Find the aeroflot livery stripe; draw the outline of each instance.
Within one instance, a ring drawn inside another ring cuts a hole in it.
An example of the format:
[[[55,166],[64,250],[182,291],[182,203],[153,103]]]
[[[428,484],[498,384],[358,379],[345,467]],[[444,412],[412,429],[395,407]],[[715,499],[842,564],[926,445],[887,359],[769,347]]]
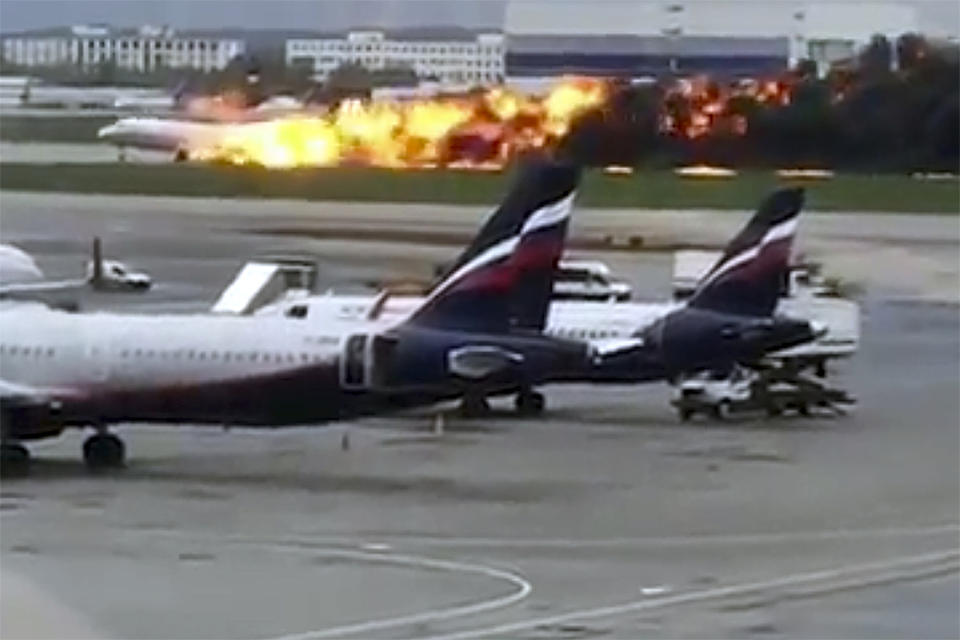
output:
[[[719,265],[715,271],[707,276],[698,288],[698,291],[704,289],[724,274],[729,272],[737,267],[754,259],[769,245],[777,241],[791,237],[795,234],[798,220],[795,216],[772,227],[757,244]]]
[[[459,269],[437,287],[427,298],[428,302],[455,285],[473,272],[512,254],[519,242],[521,237],[534,231],[554,225],[570,217],[574,200],[577,192],[573,191],[566,197],[552,204],[546,205],[535,212],[527,219],[519,234],[505,239],[487,249]]]

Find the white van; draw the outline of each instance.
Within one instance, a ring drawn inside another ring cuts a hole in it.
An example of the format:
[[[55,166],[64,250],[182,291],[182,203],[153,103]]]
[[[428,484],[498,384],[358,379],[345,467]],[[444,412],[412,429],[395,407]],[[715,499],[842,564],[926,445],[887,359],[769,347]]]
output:
[[[553,290],[553,299],[626,301],[630,299],[632,291],[630,285],[613,277],[610,270],[604,263],[597,261],[585,261],[563,260],[559,263]]]

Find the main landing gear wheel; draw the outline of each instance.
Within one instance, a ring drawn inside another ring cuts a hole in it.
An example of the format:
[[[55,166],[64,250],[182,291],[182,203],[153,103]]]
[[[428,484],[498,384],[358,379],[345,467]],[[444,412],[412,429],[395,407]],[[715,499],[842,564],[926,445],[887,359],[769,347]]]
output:
[[[121,439],[109,433],[91,435],[83,444],[83,455],[85,463],[90,470],[116,469],[124,466],[125,454],[125,445]]]
[[[487,399],[484,395],[468,394],[461,399],[460,412],[461,416],[465,418],[477,418],[487,416],[490,412],[490,406]]]
[[[723,421],[729,419],[731,415],[731,404],[729,400],[723,399],[713,409],[713,415],[715,419]]]
[[[3,443],[0,446],[0,469],[4,475],[17,475],[25,473],[29,468],[31,458],[29,450],[23,445],[18,443]]]
[[[540,415],[544,412],[546,402],[545,397],[542,393],[528,389],[518,393],[515,399],[515,407],[518,413],[525,416],[535,416]]]

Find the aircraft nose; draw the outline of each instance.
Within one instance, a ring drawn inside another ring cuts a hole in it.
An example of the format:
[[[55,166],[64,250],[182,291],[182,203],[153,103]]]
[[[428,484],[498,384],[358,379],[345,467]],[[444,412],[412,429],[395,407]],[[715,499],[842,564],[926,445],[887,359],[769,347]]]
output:
[[[100,128],[97,133],[97,137],[100,139],[112,140],[119,132],[119,127],[115,124],[111,124]]]

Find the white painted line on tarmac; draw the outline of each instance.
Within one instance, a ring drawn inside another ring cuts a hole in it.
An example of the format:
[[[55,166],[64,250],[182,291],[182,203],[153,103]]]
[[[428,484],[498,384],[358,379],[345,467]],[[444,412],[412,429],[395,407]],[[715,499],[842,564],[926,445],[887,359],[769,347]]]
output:
[[[462,605],[443,607],[395,617],[378,619],[272,637],[267,640],[309,640],[365,634],[392,628],[439,621],[486,612],[510,606],[523,600],[532,592],[532,584],[519,574],[499,568],[479,564],[389,552],[378,552],[326,547],[305,539],[297,541],[271,540],[237,538],[217,538],[217,543],[277,550],[284,552],[304,552],[377,563],[385,563],[422,569],[479,575],[508,583],[514,587],[513,591],[506,595]],[[148,533],[166,537],[195,538],[208,538],[213,536],[181,531],[152,531]],[[365,543],[360,548],[375,546],[389,547],[381,543]],[[355,538],[351,544],[358,544]]]
[[[633,547],[665,547],[711,546],[800,542],[876,538],[921,537],[949,534],[960,535],[960,523],[946,523],[923,526],[852,529],[835,529],[783,532],[731,534],[715,534],[661,537],[626,537],[593,539],[549,538],[442,537],[432,536],[395,536],[380,533],[379,537],[390,542],[393,547],[404,546],[421,546],[455,548],[498,548],[507,549],[530,548],[564,548],[579,549]],[[334,536],[302,538],[294,536],[281,538],[276,541],[285,544],[311,546],[356,544],[356,537],[351,538]]]
[[[860,573],[883,572],[899,569],[905,570],[914,566],[947,562],[954,564],[960,562],[960,551],[951,550],[897,558],[890,560],[848,566],[835,569],[789,574],[771,580],[751,582],[700,590],[654,599],[635,600],[618,604],[573,611],[567,613],[472,629],[441,635],[423,637],[419,640],[467,640],[473,638],[487,638],[497,635],[508,635],[538,627],[563,624],[644,611],[678,605],[712,600],[782,587],[801,586],[812,583],[834,580],[849,579]],[[860,579],[860,586],[867,586],[877,580],[866,577]],[[848,589],[853,585],[848,581],[843,586]],[[959,565],[952,570],[960,570]]]
[[[512,605],[526,598],[532,590],[532,585],[518,574],[483,565],[415,556],[385,553],[339,550],[323,550],[322,553],[346,558],[403,565],[426,569],[475,574],[511,583],[517,588],[510,594],[465,605],[439,608],[402,616],[379,619],[275,637],[269,640],[307,640],[363,634],[390,628],[440,621],[458,617],[477,614]],[[298,548],[285,545],[278,545],[288,551]],[[301,550],[316,552],[313,548]]]

